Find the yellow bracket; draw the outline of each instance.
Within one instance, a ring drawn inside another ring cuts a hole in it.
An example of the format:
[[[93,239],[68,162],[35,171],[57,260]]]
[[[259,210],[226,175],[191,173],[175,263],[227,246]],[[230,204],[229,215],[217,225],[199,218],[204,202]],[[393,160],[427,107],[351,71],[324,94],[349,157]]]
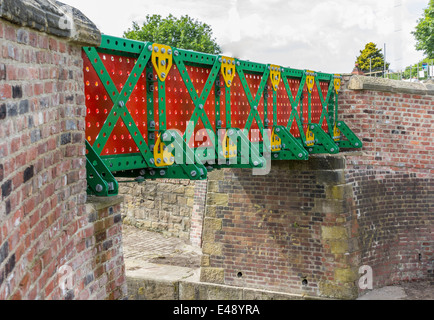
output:
[[[315,82],[315,73],[316,72],[307,70],[306,73],[306,82],[309,93],[313,93],[312,92]]]
[[[170,46],[163,45],[154,43],[152,46],[152,62],[155,69],[160,80],[165,81],[169,73],[172,66],[172,50]]]
[[[235,74],[236,69],[235,64],[236,63],[234,58],[232,58],[223,56],[219,59],[221,59],[221,73],[225,81],[227,87],[231,87]]]
[[[336,74],[335,76],[334,74],[334,86],[336,94],[338,94],[339,89],[340,91],[341,83],[341,76]]]
[[[282,142],[278,135],[275,133],[275,129],[274,128],[272,133],[271,140],[271,151],[274,152],[278,152],[282,150],[281,145],[282,147]]]
[[[315,136],[314,134],[310,129],[309,127],[306,134],[306,143],[308,147],[314,146],[315,142]]]
[[[336,124],[335,123],[333,134],[333,138],[335,142],[340,141],[341,137],[341,132],[338,128]]]
[[[161,140],[161,134],[160,134],[155,144],[154,151],[154,158],[156,167],[163,167],[170,166],[174,164],[174,157],[172,153],[168,151],[166,146]],[[174,147],[173,143],[170,147]]]
[[[280,83],[281,77],[281,75],[280,66],[274,65],[270,65],[270,77],[274,92],[275,90],[276,92]]]
[[[231,130],[230,128],[226,133],[223,139],[223,156],[227,159],[233,158],[237,157],[237,146],[231,139],[228,135],[228,134]]]

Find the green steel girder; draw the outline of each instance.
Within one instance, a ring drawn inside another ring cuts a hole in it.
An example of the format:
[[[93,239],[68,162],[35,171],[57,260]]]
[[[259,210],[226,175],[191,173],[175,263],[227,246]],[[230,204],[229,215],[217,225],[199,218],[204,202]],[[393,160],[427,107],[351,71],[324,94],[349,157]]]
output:
[[[90,144],[86,140],[86,158],[87,180],[87,193],[91,195],[104,196],[114,196],[118,194],[118,184],[111,172],[98,155],[94,150]]]
[[[314,82],[322,108],[318,123],[312,123],[312,99],[313,91],[309,90],[304,95],[308,71],[280,67],[280,77],[288,97],[290,109],[287,126],[278,126],[277,99],[277,89],[273,90],[272,98],[268,96],[268,83],[270,76],[270,65],[235,59],[235,72],[239,79],[250,108],[247,112],[247,120],[243,129],[233,127],[232,105],[231,100],[231,85],[220,85],[222,56],[195,52],[171,47],[173,61],[194,104],[194,110],[183,134],[171,133],[167,124],[166,99],[170,99],[166,91],[166,81],[147,78],[153,84],[148,86],[146,97],[147,132],[140,132],[127,107],[128,102],[142,74],[151,75],[154,71],[154,67],[151,63],[153,44],[103,35],[101,46],[97,48],[84,48],[85,53],[111,100],[112,107],[92,145],[86,142],[87,154],[88,186],[89,193],[108,197],[117,193],[118,187],[115,177],[128,177],[137,179],[133,180],[169,178],[198,180],[205,179],[209,171],[221,168],[260,168],[267,165],[265,154],[271,154],[271,160],[307,160],[310,154],[324,153],[335,154],[344,148],[360,148],[364,145],[344,121],[338,121],[338,104],[339,96],[333,80],[339,75],[314,72]],[[130,57],[137,61],[123,86],[118,90],[100,57],[100,53],[105,53]],[[138,149],[138,153],[106,155],[101,155],[118,121],[122,121]],[[155,164],[153,147],[158,137],[168,132],[169,138],[165,144],[173,154],[175,161],[173,165],[160,167]],[[202,91],[198,92],[187,70],[191,65],[209,69],[209,74]],[[210,139],[211,146],[191,148],[187,145],[201,121]],[[222,140],[217,134],[219,129],[225,129],[232,132],[229,138],[237,147],[237,154],[228,158],[223,155]],[[213,127],[204,107],[208,101],[212,90],[215,90],[215,126]],[[269,133],[274,130],[281,141],[282,147],[279,152],[271,152]],[[255,93],[250,90],[245,74],[261,76],[261,81]],[[262,142],[251,142],[248,137],[255,120],[262,138]],[[307,124],[315,137],[314,145],[310,145],[303,130]],[[158,85],[158,117],[154,113],[155,103],[152,85]],[[301,82],[294,97],[289,82],[290,78]],[[300,138],[295,138],[290,131],[294,123],[300,133]],[[320,82],[329,82],[327,94],[323,94]],[[264,111],[262,119],[258,109],[262,97],[264,102]],[[328,126],[328,132],[324,132],[322,128],[325,120]],[[307,100],[307,110],[303,110],[303,102]],[[269,121],[272,112],[274,125]],[[337,131],[342,137],[335,137]],[[160,123],[157,131],[156,122]],[[147,142],[143,138],[147,134]]]
[[[309,160],[309,154],[300,142],[300,141],[293,137],[286,127],[282,126],[275,126],[275,132],[281,140],[282,144],[282,150],[278,152],[273,152],[272,160]]]
[[[343,135],[343,136],[347,138],[349,140],[340,140],[336,143],[341,149],[344,148],[352,148],[356,149],[364,147],[362,142],[348,126],[344,121],[338,121],[337,123],[337,127]]]

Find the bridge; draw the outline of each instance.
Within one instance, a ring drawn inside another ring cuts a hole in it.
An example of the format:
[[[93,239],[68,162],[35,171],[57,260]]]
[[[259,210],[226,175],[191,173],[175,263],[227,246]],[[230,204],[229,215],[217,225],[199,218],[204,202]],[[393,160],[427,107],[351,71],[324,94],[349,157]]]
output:
[[[104,36],[80,11],[57,2],[33,0],[2,0],[0,4],[0,42],[3,49],[0,64],[0,300],[11,299],[120,299],[131,295],[127,288],[128,264],[124,259],[122,225],[130,224],[165,233],[171,232],[201,249],[200,282],[180,281],[168,290],[176,299],[226,299],[228,291],[234,299],[271,299],[270,291],[288,299],[325,298],[354,299],[370,289],[359,281],[364,272],[372,277],[372,287],[377,288],[405,281],[433,281],[433,148],[434,86],[428,83],[410,83],[370,77],[328,74],[187,51],[162,45]],[[141,281],[134,297],[149,299],[149,281]]]
[[[240,60],[236,58],[201,53],[148,42],[141,42],[103,35],[100,47],[83,47],[85,93],[87,110],[86,133],[88,193],[99,196],[111,196],[119,194],[117,177],[126,177],[141,181],[145,179],[178,179],[205,180],[209,171],[226,167],[264,169],[270,160],[308,160],[310,154],[337,154],[343,149],[359,149],[363,147],[362,143],[344,121],[339,121],[339,92],[342,76]]]

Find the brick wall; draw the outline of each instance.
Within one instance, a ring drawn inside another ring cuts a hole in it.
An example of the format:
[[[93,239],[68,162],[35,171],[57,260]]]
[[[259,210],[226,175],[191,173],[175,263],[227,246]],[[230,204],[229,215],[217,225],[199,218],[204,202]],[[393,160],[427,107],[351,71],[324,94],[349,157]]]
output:
[[[86,109],[85,105],[81,45],[99,45],[100,34],[96,27],[76,10],[72,18],[73,32],[56,27],[63,14],[56,5],[47,2],[42,8],[38,1],[2,1],[0,28],[0,299],[102,299],[119,298],[126,293],[122,255],[119,199],[115,202],[103,204],[87,204],[84,134]]]
[[[346,185],[344,173],[345,161],[343,157],[328,157],[316,156],[305,162],[297,161],[273,162],[270,174],[263,176],[253,176],[251,170],[226,169],[210,174],[208,182],[207,202],[204,225],[201,281],[313,296],[324,296],[336,298],[345,298],[357,296],[355,284],[356,264],[353,256],[356,248],[352,234],[353,218],[348,208],[351,201],[351,186]]]
[[[354,77],[345,79],[340,99],[340,119],[345,121],[365,143],[362,152],[351,152],[334,156],[312,156],[308,162],[273,162],[270,174],[266,176],[253,176],[250,170],[225,169],[211,174],[208,181],[203,236],[203,255],[201,265],[201,281],[331,298],[354,298],[364,292],[358,286],[360,266],[367,265],[372,268],[374,288],[403,281],[428,279],[433,273],[433,180],[433,131],[432,126],[434,103],[432,88],[421,84],[412,84],[379,79]]]
[[[434,242],[433,236],[434,188],[432,177],[434,172],[433,141],[434,100],[433,89],[430,85],[412,84],[388,80],[353,77],[346,80],[341,101],[342,118],[353,128],[360,128],[358,134],[364,141],[363,156],[348,157],[347,180],[354,185],[354,206],[358,219],[360,254],[361,264],[372,266],[374,275],[374,286],[379,287],[403,281],[426,279],[429,274],[432,278]]]

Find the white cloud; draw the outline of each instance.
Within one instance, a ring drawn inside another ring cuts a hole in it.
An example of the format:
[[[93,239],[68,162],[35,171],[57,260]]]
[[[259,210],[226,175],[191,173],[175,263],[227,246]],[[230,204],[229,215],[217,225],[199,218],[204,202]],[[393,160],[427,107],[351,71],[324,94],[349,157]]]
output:
[[[109,35],[119,36],[132,25],[132,21],[142,21],[147,14],[160,14],[164,17],[171,13],[178,16],[187,14],[212,26],[214,35],[226,54],[253,61],[264,63],[272,63],[302,69],[312,69],[325,72],[342,73],[349,72],[353,69],[355,59],[365,44],[372,41],[381,48],[387,43],[387,60],[392,63],[391,68],[396,69],[409,65],[422,58],[422,54],[414,49],[415,41],[411,33],[428,2],[428,0],[272,0],[222,0],[216,1],[192,0],[161,0],[157,1],[129,0],[122,1],[122,10],[119,9],[119,0],[63,0],[69,4],[78,8],[98,25],[101,31]],[[394,7],[397,2],[402,2],[402,7]]]

